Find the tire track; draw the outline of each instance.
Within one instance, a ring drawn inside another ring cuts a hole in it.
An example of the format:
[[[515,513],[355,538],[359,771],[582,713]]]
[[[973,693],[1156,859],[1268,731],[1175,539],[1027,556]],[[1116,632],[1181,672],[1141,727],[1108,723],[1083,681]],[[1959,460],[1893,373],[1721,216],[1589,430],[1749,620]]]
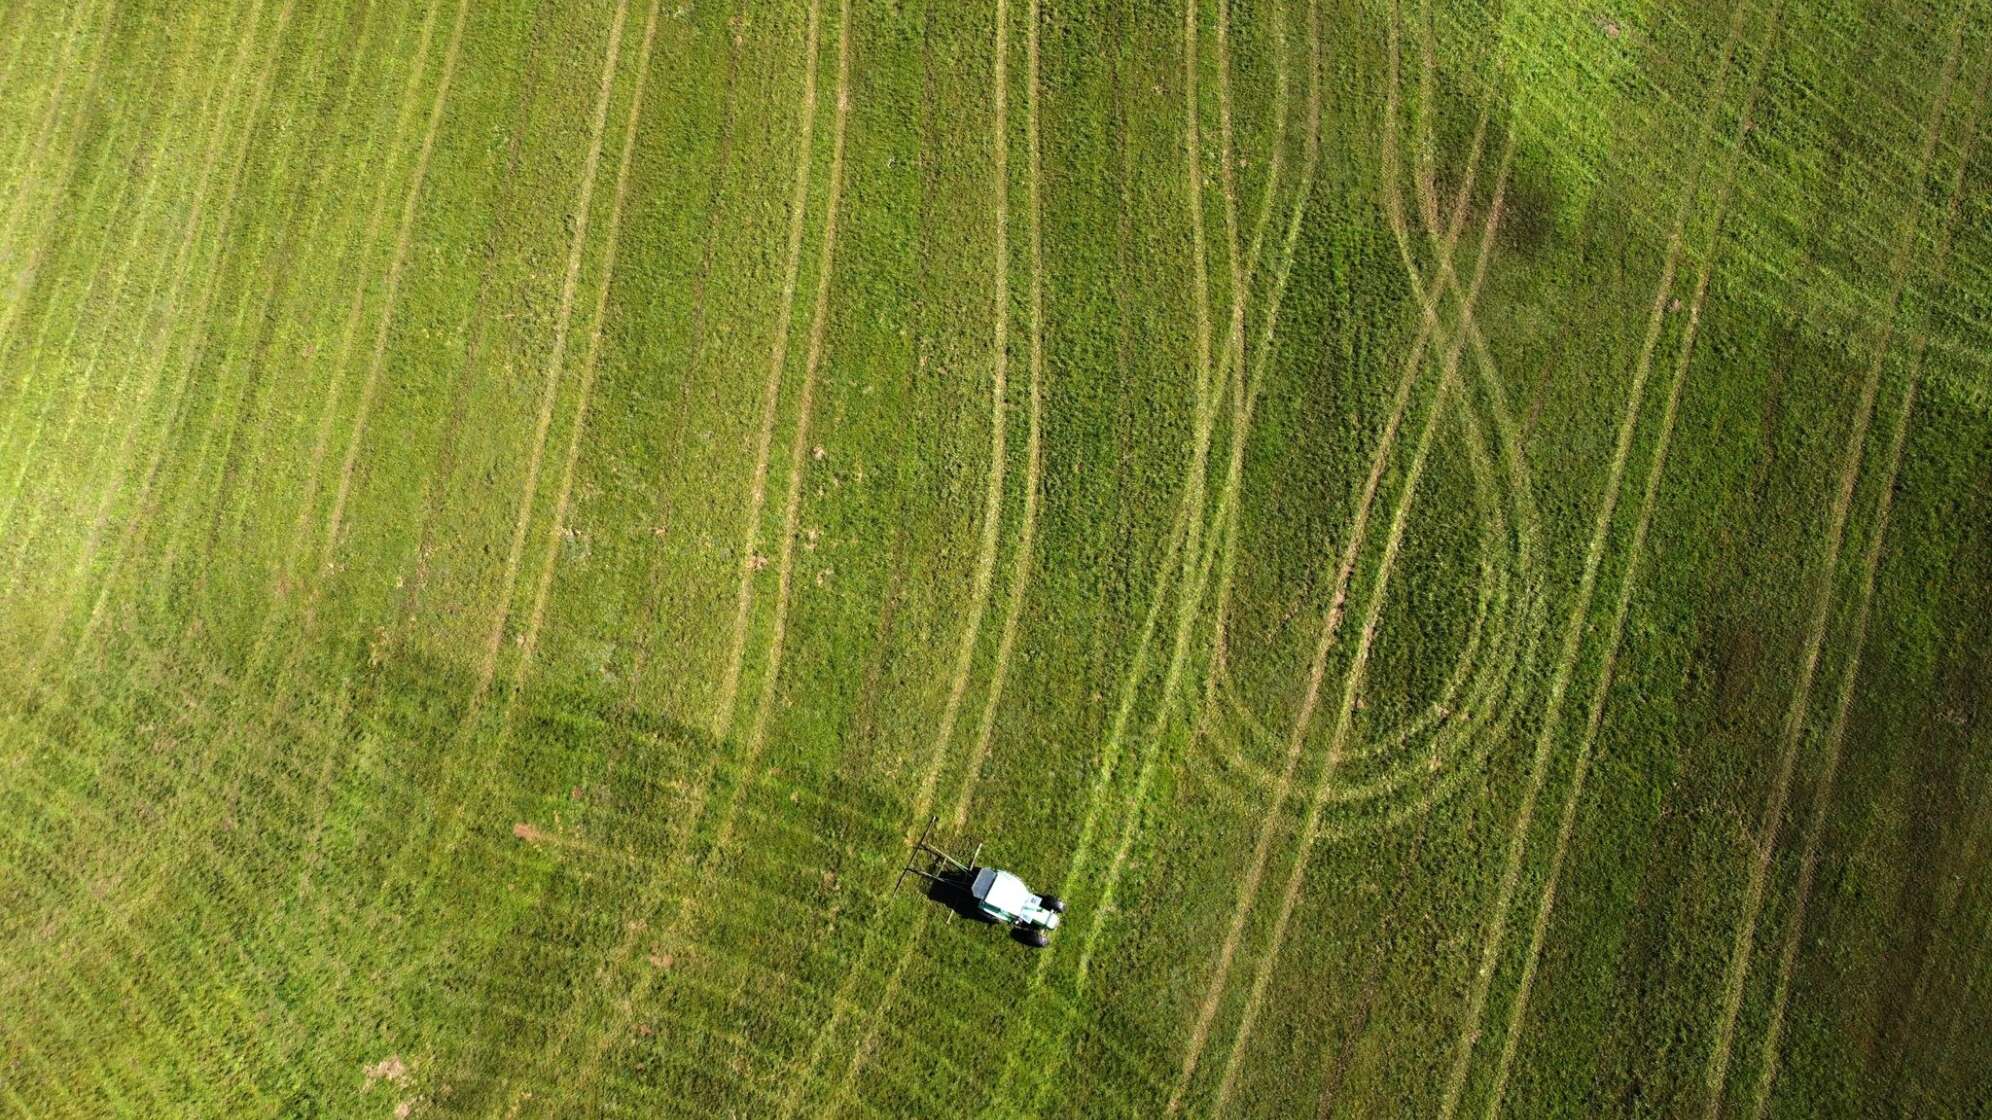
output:
[[[1907,436],[1919,392],[1926,335],[1919,335],[1914,342],[1902,405],[1890,437],[1887,464],[1882,472],[1872,530],[1863,556],[1847,662],[1838,689],[1833,719],[1825,735],[1825,756],[1801,857],[1796,902],[1787,922],[1751,1114],[1757,1120],[1764,1116],[1778,1071],[1784,1019],[1796,959],[1843,747],[1846,724],[1851,710],[1879,566]],[[1975,126],[1983,111],[1987,89],[1982,82],[1964,119],[1967,123],[1960,158],[1949,188],[1943,232],[1931,260],[1932,271],[1940,275],[1949,257],[1964,194],[1962,184],[1982,134]]]
[[[75,375],[56,446],[67,449],[86,410],[86,402],[96,382],[96,375],[114,335],[111,314],[106,314],[80,374]],[[18,588],[26,559],[52,502],[30,503],[25,527],[9,534],[14,538],[14,553],[5,566],[7,575],[4,586],[0,586],[0,598],[10,597]],[[151,196],[166,174],[156,166],[147,178],[146,191],[127,247],[119,262],[112,307],[123,292],[132,261],[137,257]],[[221,131],[228,117],[224,94],[233,86],[211,88],[194,117],[197,131],[212,113],[213,129],[204,131],[215,146],[221,144]],[[162,256],[136,306],[140,324],[159,301],[161,287],[171,274]],[[24,457],[4,516],[0,516],[0,528],[13,529],[12,519],[27,488],[27,473],[32,461]],[[151,159],[160,160],[166,149],[163,135],[154,140]],[[247,29],[237,43],[238,53],[250,49]],[[72,328],[70,343],[81,329],[81,320]],[[204,204],[207,189],[203,186],[197,200]],[[197,37],[198,23],[189,38]],[[239,70],[230,74],[239,78]]]
[[[1134,832],[1158,758],[1156,738],[1173,713],[1195,623],[1201,609],[1211,564],[1200,540],[1207,512],[1206,466],[1216,419],[1215,384],[1236,374],[1221,364],[1213,379],[1212,336],[1206,242],[1202,212],[1196,3],[1192,0],[1184,7],[1185,150],[1194,273],[1197,366],[1196,401],[1192,462],[1187,469],[1172,531],[1151,592],[1151,604],[1137,642],[1126,683],[1106,744],[1062,889],[1068,895],[1090,860],[1103,800],[1116,770],[1141,683],[1147,679],[1149,657],[1172,571],[1180,564],[1181,588],[1171,655],[1145,739],[1148,743],[1129,798],[1130,812],[1107,872],[1107,884],[1077,963],[1077,981],[1082,989],[1105,917],[1112,911],[1112,895],[1132,846]],[[1000,1091],[1009,1093],[1020,1049],[1012,1047],[1006,1056]],[[1028,986],[1032,998],[1044,986],[1050,961],[1041,959]],[[1234,303],[1242,304],[1247,294],[1240,285],[1233,288]],[[1224,362],[1238,349],[1227,335]],[[1242,311],[1234,311],[1230,319],[1243,333]],[[1261,211],[1269,214],[1272,197],[1268,192]],[[993,1106],[1000,1110],[1007,1102],[1007,1095]],[[1229,148],[1219,155],[1228,163]]]
[[[78,4],[73,9],[69,30],[54,68],[55,82],[39,124],[33,132],[24,134],[8,166],[22,169],[4,218],[0,223],[0,258],[10,265],[15,254],[15,238],[28,201],[42,180],[42,167],[63,109],[69,105],[64,95],[73,76],[76,50],[83,35],[84,23],[93,10],[90,5]],[[15,283],[5,319],[0,319],[0,344],[4,344],[27,283],[35,270],[30,266]],[[89,73],[85,77],[87,88],[80,102],[87,103],[90,91],[94,89],[105,48],[101,41],[92,56]],[[95,11],[101,21],[103,5]],[[83,130],[78,129],[79,142]]]
[[[540,575],[512,682],[512,704],[524,685],[547,610],[593,390],[596,381],[611,288],[613,283],[622,219],[653,50],[661,0],[653,0],[647,15],[630,109],[627,118],[615,190],[606,233],[606,245],[588,349],[584,360],[578,404],[565,457],[562,480],[540,566]]]
[[[141,487],[112,554],[109,570],[100,582],[99,591],[64,665],[58,688],[72,676],[105,618],[109,604],[127,564],[137,558],[163,497],[154,499],[154,488],[185,417],[186,398],[208,344],[205,333],[183,351],[184,369],[167,422],[156,438]],[[274,72],[267,70],[254,98],[250,125],[242,137],[234,159],[238,169],[246,165],[260,114],[269,94]],[[151,562],[156,569],[169,573],[178,553],[177,535],[171,538],[163,556]],[[226,338],[239,337],[250,301],[247,288],[240,297],[236,320]],[[214,266],[218,275],[228,250],[228,221],[223,220],[221,246],[217,249]],[[212,416],[202,443],[191,462],[205,463],[212,429]],[[287,6],[279,23],[271,53],[281,44],[291,9]],[[202,306],[211,304],[212,287]],[[322,35],[325,29],[321,26],[313,34]]]
[[[529,456],[496,607],[484,647],[470,708],[475,711],[493,680],[519,575],[550,427],[564,372],[571,321],[583,263],[611,97],[628,11],[628,0],[619,0],[612,20],[589,131],[589,144],[574,209],[574,225],[555,323],[553,341],[542,384],[532,450]],[[573,447],[577,454],[587,391],[591,391],[600,327],[598,319],[582,375],[587,384],[574,427]],[[557,545],[572,476],[570,459],[552,526],[549,550]],[[544,599],[536,594],[536,611],[532,626],[535,637]],[[605,272],[599,302],[606,304],[609,277]],[[619,220],[621,199],[619,192],[614,205]],[[526,658],[520,657],[519,675],[524,675]],[[341,505],[348,480],[341,479]],[[349,475],[352,459],[349,451],[347,470]]]
[[[1010,582],[1010,600],[1000,632],[987,698],[950,816],[951,828],[962,829],[993,740],[994,724],[1007,677],[1034,560],[1042,474],[1042,418],[1044,361],[1040,103],[1040,0],[1027,0],[1026,54],[1029,77],[1026,106],[1028,159],[1027,191],[1030,269],[1028,299],[1030,322],[1028,409],[1022,518]],[[1010,293],[1008,239],[1008,3],[997,0],[994,15],[993,103],[992,122],[996,196],[993,259],[995,278],[993,355],[1000,385],[1006,364]],[[835,1116],[844,1110],[931,918],[923,908],[904,944],[843,1076],[830,1099],[827,1115]],[[912,818],[916,822],[926,817],[951,736],[954,711],[966,686],[981,610],[977,608],[962,647],[958,674]],[[781,1116],[793,1115],[801,1090],[813,1076],[841,1018],[853,1007],[855,976],[839,990],[831,1016],[790,1096],[784,1098]],[[1001,439],[992,435],[991,487],[985,506],[985,523],[994,527],[1001,518]],[[992,389],[992,427],[997,434],[1006,426],[1006,390]],[[982,587],[995,563],[996,532],[984,536],[986,568],[979,561],[976,586]]]
[[[393,260],[387,275],[382,314],[368,379],[370,391],[384,362],[385,342],[396,304],[401,271],[406,258],[414,214],[453,75],[468,0],[461,1],[444,68],[403,213]],[[71,664],[81,657],[104,615],[115,581],[107,578],[101,588],[82,633],[71,652]],[[151,489],[170,440],[164,436],[157,443],[137,505],[142,508]],[[273,711],[288,698],[290,686],[283,671],[266,704],[263,718],[266,723]],[[133,554],[133,543],[144,519],[135,517],[128,521],[118,551],[119,562]],[[306,593],[304,611],[307,623],[324,590],[322,579]],[[349,446],[342,474],[340,492],[342,500],[349,487],[356,447]],[[329,567],[329,555],[336,532],[340,506],[335,504],[328,533],[324,566]],[[357,444],[371,395],[362,394],[362,410],[353,433]],[[293,627],[293,656],[308,627]],[[287,0],[281,19],[287,22],[294,0]],[[277,611],[267,616],[263,633],[268,634]],[[258,106],[268,87],[268,74],[257,96]],[[305,512],[316,487],[307,487]],[[267,648],[259,642],[258,652],[252,652],[252,661]],[[244,134],[243,147],[246,152],[250,136]],[[180,401],[176,399],[173,411],[176,417]],[[185,378],[179,393],[184,396]],[[280,21],[279,39],[284,26]]]
[[[824,351],[838,222],[844,178],[846,128],[850,109],[850,0],[841,0],[837,47],[838,57],[828,189],[812,322],[798,404],[798,420],[790,451],[790,468],[775,614],[770,641],[770,658],[740,770],[749,775],[757,765],[773,703],[786,633],[786,618],[813,394]],[[602,1034],[585,1059],[573,1084],[577,1094],[590,1084],[615,1042],[623,1037],[636,1008],[657,985],[657,969],[645,971],[633,994],[618,1003],[614,1025]],[[816,104],[815,65],[820,27],[820,0],[812,0],[807,36],[805,88],[799,111],[805,115],[805,135],[812,131]],[[719,815],[714,836],[699,862],[708,865],[723,854],[730,840],[744,784],[735,785]],[[659,941],[672,953],[692,941],[686,926],[695,919],[696,891],[681,899],[670,923],[659,933]],[[606,981],[633,955],[644,926],[634,922],[601,974]],[[694,824],[703,815],[710,784],[700,788],[688,813]],[[580,1023],[572,1020],[549,1052],[562,1054]],[[809,166],[807,142],[798,161],[800,193],[806,193]],[[785,349],[789,307],[780,334]],[[791,243],[801,244],[798,232]]]
[[[399,290],[417,211],[458,62],[469,0],[460,0],[424,136],[403,205],[393,254],[385,279],[382,305],[368,371],[358,399],[358,409],[341,466],[338,487],[327,519],[312,596],[314,603],[330,581],[345,507],[350,497],[355,467],[385,363],[387,345],[398,303]]]
[[[321,471],[332,441],[346,370],[358,341],[370,271],[360,262],[377,242],[391,197],[396,157],[413,122],[418,85],[427,72],[437,18],[444,0],[430,0],[419,34],[415,58],[398,102],[386,158],[387,168],[378,178],[366,225],[355,246],[353,291],[330,366],[331,371],[300,494],[298,509],[271,594],[271,603],[250,654],[248,677],[258,676],[266,666],[281,621],[290,615],[284,608],[298,590],[296,564],[306,545],[319,492]]]
[[[799,278],[808,205],[811,159],[818,97],[817,76],[821,0],[809,0],[799,113],[800,129],[796,174],[789,206],[791,218],[783,285],[769,367],[760,405],[762,424],[758,437],[744,531],[730,649],[714,711],[712,737],[722,742],[730,736],[747,643],[761,521],[794,304]]]
[[[174,595],[171,576],[189,536],[188,521],[202,509],[212,509],[216,518],[232,471],[237,438],[256,397],[255,389],[265,370],[265,361],[300,268],[282,268],[266,287],[255,319],[254,339],[242,338],[242,349],[228,359],[218,378],[230,378],[240,368],[241,378],[228,389],[217,388],[197,452],[190,459],[195,465],[171,527],[165,531],[164,555],[152,566],[166,575],[159,592],[160,608],[171,610],[167,600]],[[334,158],[325,155],[291,188],[292,202],[272,259],[293,263],[299,246],[317,243],[331,208]],[[354,41],[340,48],[332,67],[345,66],[349,72],[335,95],[331,92],[334,75],[328,73],[318,95],[316,124],[320,129],[337,120],[351,104],[363,69],[357,62],[366,57],[372,42],[379,5],[368,0],[358,18]],[[248,295],[245,289],[232,338],[240,338],[248,318]],[[221,401],[236,399],[236,414],[224,424]],[[316,196],[308,218],[300,224],[296,219],[304,210],[306,196]],[[194,583],[196,593],[206,591],[206,564]],[[213,483],[201,487],[210,462],[215,464]],[[215,550],[211,539],[205,556],[211,560]],[[189,621],[191,626],[199,620],[197,607]],[[219,454],[214,450],[217,433],[221,440]]]
[[[131,236],[120,253],[98,253],[80,295],[62,302],[78,312],[57,352],[65,359],[74,356],[75,343],[88,316],[84,313],[107,274],[112,277],[106,302],[113,307],[125,288],[131,262],[139,247],[145,216],[150,212],[152,199],[161,177],[144,171],[158,155],[160,143],[141,143],[133,153],[128,172],[119,177],[119,190],[108,213],[113,217],[130,214]],[[26,446],[14,454],[19,463],[4,507],[0,507],[0,529],[10,525],[29,470],[36,462],[35,453],[61,394],[59,386],[48,386],[30,420],[27,400],[47,357],[47,345],[56,317],[44,314],[32,345],[25,351],[27,368],[18,385],[5,436],[0,438],[0,447],[14,448],[23,419],[28,422]],[[163,73],[148,100],[156,107],[139,126],[141,132],[156,132],[148,126],[158,113],[160,87],[168,84]],[[140,179],[145,181],[135,206],[131,206],[132,192]],[[85,211],[94,211],[101,196],[95,194]],[[176,59],[172,71],[177,74],[186,59]]]
[[[44,210],[39,237],[29,257],[18,270],[12,263],[18,222],[26,210],[26,202],[45,178],[41,168],[52,129],[45,126],[19,192],[10,206],[0,239],[0,267],[11,273],[11,290],[0,310],[0,354],[4,354],[30,301],[30,294],[50,254],[56,250],[64,223],[50,220]],[[60,162],[66,170],[55,172],[52,205],[61,211],[65,197],[65,181],[73,176],[89,131],[85,122],[78,121]],[[86,116],[100,80],[104,56],[109,46],[101,40],[91,58],[77,113]],[[61,79],[66,83],[69,76],[65,69]],[[101,36],[109,39],[108,29]]]
[[[171,316],[161,313],[151,346],[158,353],[133,396],[131,414],[115,452],[105,458],[109,471],[65,588],[59,594],[60,601],[30,662],[29,678],[38,680],[80,595],[84,592],[113,508],[122,490],[118,465],[129,461],[165,374],[171,348],[167,342]],[[212,181],[224,146],[227,112],[220,113],[209,136],[194,197],[175,257],[174,277],[165,304],[168,309],[177,306],[199,234]],[[222,194],[217,232],[224,239],[240,192],[244,154],[259,122],[270,83],[271,66],[263,65],[243,118],[242,136]],[[224,88],[233,91],[242,75],[260,20],[261,0],[257,0],[238,45],[236,59]],[[167,445],[163,433],[151,456],[136,504],[142,509]],[[211,272],[196,299],[191,321],[202,322],[218,285],[218,273]],[[272,43],[282,41],[295,0],[286,0],[276,20]],[[184,394],[188,378],[179,378],[167,408],[168,432]],[[128,519],[125,540],[140,519]]]
[[[1319,161],[1322,103],[1320,84],[1323,67],[1318,0],[1309,0],[1309,95],[1304,140],[1304,168],[1287,229],[1274,289],[1257,345],[1258,369],[1245,387],[1241,423],[1249,429],[1275,348],[1274,332],[1298,242],[1300,229],[1312,192]],[[1242,435],[1234,444],[1218,516],[1225,526],[1223,549],[1204,692],[1204,711],[1215,710],[1220,676],[1228,676],[1228,621],[1241,532],[1238,494],[1242,483],[1244,441]]]
[[[1576,590],[1551,678],[1526,790],[1509,833],[1505,865],[1495,895],[1440,1107],[1440,1116],[1447,1120],[1456,1113],[1481,1033],[1486,1004],[1502,950],[1540,795],[1545,784],[1564,702],[1576,671],[1584,632],[1623,483],[1624,472],[1646,399],[1646,386],[1664,323],[1694,201],[1698,195],[1716,112],[1723,102],[1736,46],[1742,35],[1748,6],[1737,3],[1708,100],[1697,129],[1696,149],[1668,239],[1649,312],[1645,335],[1627,392],[1627,405],[1621,419]],[[1679,372],[1684,377],[1689,347],[1684,341]],[[1657,457],[1649,469],[1650,480],[1657,483],[1659,464]],[[1690,320],[1698,322],[1699,302]],[[1751,97],[1757,87],[1753,75]]]
[[[1839,557],[1884,363],[1892,340],[1919,221],[1918,200],[1905,216],[1891,266],[1891,287],[1873,361],[1862,384],[1829,517],[1827,535],[1793,696],[1784,720],[1779,764],[1761,816],[1743,906],[1728,960],[1723,1003],[1704,1077],[1707,1100],[1706,1116],[1713,1118],[1721,1113],[1735,1028],[1750,965],[1754,936],[1784,811],[1832,604]],[[1955,77],[1969,8],[1960,6],[1950,46],[1925,127],[1915,183],[1925,181]]]

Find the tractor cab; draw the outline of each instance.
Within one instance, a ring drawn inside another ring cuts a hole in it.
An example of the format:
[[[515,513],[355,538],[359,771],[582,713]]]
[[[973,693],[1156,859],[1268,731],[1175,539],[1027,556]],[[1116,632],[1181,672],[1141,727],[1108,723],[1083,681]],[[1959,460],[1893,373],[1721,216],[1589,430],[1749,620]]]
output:
[[[1048,931],[1058,928],[1063,904],[1056,898],[1045,898],[1032,892],[1018,876],[1007,871],[986,867],[974,868],[968,892],[980,910],[997,921],[1007,925],[1031,927]]]

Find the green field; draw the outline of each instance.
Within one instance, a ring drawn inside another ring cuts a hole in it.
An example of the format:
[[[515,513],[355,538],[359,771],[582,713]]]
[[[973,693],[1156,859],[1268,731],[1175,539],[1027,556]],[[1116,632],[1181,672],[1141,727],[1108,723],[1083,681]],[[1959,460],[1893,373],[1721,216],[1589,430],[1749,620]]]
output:
[[[149,1117],[1992,1116],[1992,3],[1987,0],[1258,0],[782,0],[7,0],[0,27],[0,1115]],[[1037,953],[893,883],[925,823],[1071,903],[1065,926]]]

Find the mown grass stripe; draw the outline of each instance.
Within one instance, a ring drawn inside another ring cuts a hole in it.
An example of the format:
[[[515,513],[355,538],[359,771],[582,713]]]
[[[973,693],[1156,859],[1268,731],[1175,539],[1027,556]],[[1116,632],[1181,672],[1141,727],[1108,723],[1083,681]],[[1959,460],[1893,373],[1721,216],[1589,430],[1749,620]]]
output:
[[[547,613],[563,534],[567,521],[574,482],[598,369],[611,289],[614,281],[623,210],[627,195],[658,20],[659,0],[653,0],[647,15],[639,59],[633,81],[634,90],[626,122],[614,196],[605,237],[605,247],[588,349],[583,364],[578,402],[565,457],[562,478],[540,564],[540,574],[512,681],[514,698],[524,684]]]
[[[748,641],[754,575],[761,560],[757,551],[782,383],[785,369],[795,296],[798,288],[806,224],[817,99],[817,62],[820,28],[820,0],[811,0],[806,27],[798,108],[799,134],[795,176],[789,205],[790,221],[781,293],[777,307],[775,333],[758,413],[761,419],[746,511],[729,652],[712,718],[712,737],[724,741],[729,737],[735,720],[734,709]]]
[[[1751,1117],[1758,1120],[1766,1113],[1779,1069],[1782,1037],[1795,963],[1818,865],[1825,826],[1831,814],[1835,783],[1854,697],[1881,558],[1908,433],[1922,381],[1926,335],[1918,334],[1908,360],[1907,382],[1890,437],[1886,463],[1880,477],[1872,527],[1861,562],[1859,582],[1847,645],[1849,651],[1837,692],[1833,716],[1825,734],[1823,767],[1815,787],[1813,811],[1802,848],[1796,898],[1787,920],[1760,1064],[1751,1105]],[[1948,202],[1938,246],[1930,265],[1933,273],[1940,276],[1948,260],[1963,199],[1964,177],[1984,132],[1979,127],[1988,87],[1982,80],[1964,119],[1965,142],[1948,189]],[[1992,40],[1988,40],[1988,58],[1992,58]]]
[[[1865,449],[1883,366],[1893,340],[1922,208],[1920,195],[1912,199],[1890,267],[1890,295],[1874,349],[1874,358],[1862,382],[1833,497],[1795,683],[1781,729],[1779,762],[1751,843],[1753,850],[1745,894],[1728,957],[1722,1003],[1704,1073],[1705,1115],[1713,1120],[1722,1111],[1735,1028],[1751,963],[1755,935],[1810,702],[1810,696],[1832,608],[1840,552]],[[1948,104],[1971,7],[1960,5],[1942,71],[1924,128],[1915,182],[1925,179]]]
[[[569,331],[582,268],[612,90],[628,11],[628,0],[619,0],[611,24],[595,105],[589,127],[589,145],[574,206],[574,224],[554,327],[552,348],[546,364],[534,432],[498,597],[478,673],[473,708],[492,683],[519,575],[532,512],[537,500],[538,481],[555,406],[565,371]],[[557,542],[559,517],[555,516],[553,533]]]
[[[1573,601],[1550,680],[1526,791],[1508,835],[1505,864],[1487,920],[1478,967],[1474,975],[1441,1104],[1440,1116],[1451,1117],[1458,1109],[1482,1026],[1487,1001],[1499,961],[1540,794],[1546,782],[1556,734],[1560,730],[1562,707],[1577,666],[1590,608],[1622,488],[1624,471],[1646,398],[1646,386],[1661,333],[1691,213],[1707,158],[1716,111],[1722,103],[1736,46],[1742,37],[1748,5],[1737,3],[1706,107],[1698,125],[1696,150],[1665,249],[1641,347],[1631,378],[1604,487],[1600,496]],[[1752,72],[1749,90],[1754,93],[1758,72]],[[1730,169],[1741,143],[1731,149]],[[1657,458],[1648,470],[1657,475]],[[1684,358],[1691,343],[1682,341]]]

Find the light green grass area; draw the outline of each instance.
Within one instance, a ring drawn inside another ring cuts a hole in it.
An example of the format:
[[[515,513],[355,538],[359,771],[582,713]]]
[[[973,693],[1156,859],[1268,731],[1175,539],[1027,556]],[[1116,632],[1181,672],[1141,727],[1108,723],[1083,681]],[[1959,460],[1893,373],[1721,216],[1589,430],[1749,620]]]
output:
[[[0,1113],[23,1116],[1984,1117],[1992,1084],[1992,6],[1960,3],[1088,0],[569,0],[16,0],[0,10]],[[893,882],[927,821],[940,837],[1069,900],[1065,924],[1039,953]]]

